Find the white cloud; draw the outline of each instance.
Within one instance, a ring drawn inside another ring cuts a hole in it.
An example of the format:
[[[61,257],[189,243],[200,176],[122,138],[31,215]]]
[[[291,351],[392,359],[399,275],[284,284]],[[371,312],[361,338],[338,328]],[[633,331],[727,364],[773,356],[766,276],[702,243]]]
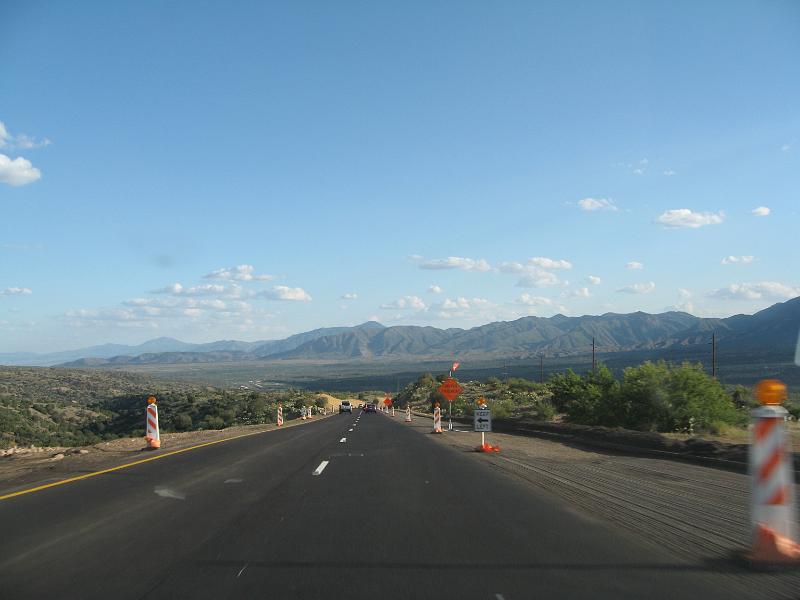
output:
[[[535,296],[528,293],[524,293],[515,301],[519,304],[527,306],[552,306],[554,302],[550,299],[545,297]]]
[[[573,290],[570,294],[571,296],[576,297],[583,298],[587,298],[592,297],[588,287],[583,287],[576,290]]]
[[[599,276],[589,275],[588,278],[589,283],[593,285],[597,285],[601,284],[602,280]]]
[[[621,293],[636,294],[645,294],[650,293],[655,290],[656,286],[654,282],[645,282],[641,283],[637,283],[632,285],[626,286],[616,291]]]
[[[353,292],[349,293],[346,293],[341,296],[341,299],[348,300],[356,300],[358,297],[357,293],[351,293]]]
[[[561,259],[559,260],[543,257],[533,257],[527,261],[529,265],[537,266],[544,269],[554,270],[567,269],[571,269],[572,265],[569,261]]]
[[[477,260],[469,258],[452,256],[440,259],[434,259],[422,262],[419,267],[423,269],[434,270],[441,270],[456,269],[466,271],[474,271],[485,272],[490,270],[491,268],[488,262],[482,259]]]
[[[217,269],[206,275],[203,278],[219,280],[257,281],[266,281],[274,279],[274,276],[265,274],[253,274],[254,266],[245,264],[233,267]]]
[[[588,197],[578,201],[578,206],[585,211],[596,211],[600,210],[617,211],[618,209],[614,203],[613,200],[604,198],[597,199]]]
[[[627,263],[626,262],[625,268],[629,270],[640,270],[644,269],[644,267],[643,263],[636,261],[632,261]]]
[[[542,270],[538,270],[537,272],[530,273],[520,278],[516,285],[519,287],[550,287],[563,284],[554,273]]]
[[[632,174],[643,175],[644,173],[644,169],[642,168],[635,168],[632,172],[634,173]]]
[[[428,292],[436,294],[440,294],[443,293],[443,288],[438,285],[433,285],[429,286],[428,291]]]
[[[175,282],[162,288],[155,289],[150,293],[159,294],[170,294],[177,295],[183,292],[183,286],[179,282]]]
[[[781,149],[783,152],[787,152],[791,149],[791,145],[789,144],[785,144],[781,146]]]
[[[724,288],[718,289],[710,293],[709,296],[717,299],[734,300],[763,300],[761,299],[781,301],[794,298],[800,295],[800,286],[794,286],[778,282],[764,281],[766,282],[751,283],[732,284]]]
[[[751,210],[751,214],[752,214],[756,216],[766,216],[770,215],[771,211],[771,209],[765,206],[760,206]]]
[[[198,296],[223,294],[226,290],[225,286],[218,284],[207,284],[195,286],[187,288],[177,282],[152,291],[151,293],[158,294],[164,294],[190,296]]]
[[[724,212],[715,213],[707,212],[695,212],[686,208],[665,211],[655,221],[669,228],[697,228],[709,225],[722,223],[724,219]]]
[[[306,302],[312,300],[312,297],[303,289],[299,287],[294,287],[294,288],[282,285],[278,285],[269,290],[261,292],[257,295],[275,300],[290,301],[301,301]]]
[[[4,123],[0,120],[0,148],[15,149],[34,149],[50,145],[51,141],[45,137],[41,142],[25,134],[11,135],[8,131]]]
[[[380,309],[407,309],[422,310],[426,308],[426,305],[422,299],[416,296],[406,296],[390,302],[380,305]]]
[[[498,265],[498,270],[503,273],[518,274],[523,275],[518,281],[517,286],[524,287],[545,287],[561,285],[566,285],[567,282],[563,282],[553,273],[549,269],[568,269],[572,268],[572,264],[568,261],[562,259],[558,260],[542,257],[534,257],[527,260],[525,264],[517,262],[505,262]]]
[[[430,310],[434,316],[441,319],[468,319],[487,320],[491,321],[496,319],[494,312],[497,306],[485,298],[471,298],[459,297],[455,299],[446,298],[442,303],[431,305]]]
[[[743,264],[748,264],[752,263],[755,259],[755,257],[750,255],[738,256],[731,256],[723,257],[721,263],[725,265],[730,264],[734,264],[738,263]]]
[[[9,287],[0,291],[0,295],[8,296],[15,295],[28,295],[32,294],[32,290],[28,288],[18,287]]]
[[[667,169],[662,173],[666,176],[673,176],[677,173],[675,171],[671,169]]]
[[[678,288],[678,302],[675,307],[677,310],[690,313],[694,313],[694,305],[691,299],[692,295],[690,291],[683,288]]]
[[[3,154],[0,154],[0,183],[5,183],[12,186],[22,186],[33,182],[41,178],[41,171],[33,166],[31,162],[24,158],[20,157],[12,159]]]

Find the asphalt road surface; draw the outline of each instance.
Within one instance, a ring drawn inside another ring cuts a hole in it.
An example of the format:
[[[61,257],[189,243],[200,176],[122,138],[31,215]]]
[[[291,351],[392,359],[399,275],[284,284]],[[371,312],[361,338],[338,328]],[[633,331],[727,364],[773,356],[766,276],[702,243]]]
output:
[[[680,561],[641,537],[586,514],[524,481],[488,465],[479,454],[455,450],[405,425],[401,419],[357,411],[294,427],[232,440],[76,482],[0,501],[0,599],[50,598],[215,598],[444,598],[506,600],[537,598],[619,599],[624,598],[744,598],[748,591],[734,589],[714,565]]]

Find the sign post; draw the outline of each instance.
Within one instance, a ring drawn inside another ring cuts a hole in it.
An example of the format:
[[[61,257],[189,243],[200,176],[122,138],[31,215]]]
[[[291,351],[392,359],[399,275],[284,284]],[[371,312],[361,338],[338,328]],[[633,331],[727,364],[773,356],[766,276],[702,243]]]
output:
[[[449,422],[448,429],[452,431],[452,402],[463,390],[459,383],[453,377],[449,377],[444,380],[437,390],[444,398],[448,400],[449,406]]]
[[[485,440],[485,432],[492,432],[492,425],[491,410],[487,407],[485,399],[480,398],[474,412],[474,432],[481,432],[481,445],[476,450],[480,452],[499,452],[501,447],[487,444]]]

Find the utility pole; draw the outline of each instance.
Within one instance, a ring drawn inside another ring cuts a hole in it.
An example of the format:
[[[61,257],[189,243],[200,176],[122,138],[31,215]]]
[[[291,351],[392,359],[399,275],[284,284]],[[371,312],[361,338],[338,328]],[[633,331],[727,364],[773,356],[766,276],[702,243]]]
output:
[[[544,383],[544,379],[543,358],[543,354],[540,354],[539,359],[540,357],[540,383]]]
[[[716,332],[712,331],[712,377],[716,380],[716,342],[715,333]]]
[[[595,349],[595,339],[593,336],[592,341],[592,371],[594,374],[596,370]]]

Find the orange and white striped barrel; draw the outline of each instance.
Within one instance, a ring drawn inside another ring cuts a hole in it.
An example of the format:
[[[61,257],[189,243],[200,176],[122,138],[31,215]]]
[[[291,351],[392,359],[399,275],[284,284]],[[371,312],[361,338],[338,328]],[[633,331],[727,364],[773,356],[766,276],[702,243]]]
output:
[[[434,408],[433,425],[433,433],[442,433],[441,420],[441,410],[438,406]]]
[[[784,422],[787,412],[782,406],[768,405],[759,407],[752,412],[753,420],[752,436],[750,448],[749,465],[751,484],[751,508],[754,539],[761,527],[766,527],[779,536],[797,541],[797,534],[793,469],[791,454]]]
[[[284,422],[283,415],[283,410],[281,405],[278,405],[277,410],[277,426],[283,426]]]
[[[160,447],[160,437],[158,421],[158,413],[156,403],[156,399],[153,395],[148,398],[148,404],[146,410],[146,433],[145,438],[148,444],[151,449],[156,449]]]
[[[410,422],[412,421],[411,410],[410,404],[408,404],[406,409],[406,413],[405,422]]]

